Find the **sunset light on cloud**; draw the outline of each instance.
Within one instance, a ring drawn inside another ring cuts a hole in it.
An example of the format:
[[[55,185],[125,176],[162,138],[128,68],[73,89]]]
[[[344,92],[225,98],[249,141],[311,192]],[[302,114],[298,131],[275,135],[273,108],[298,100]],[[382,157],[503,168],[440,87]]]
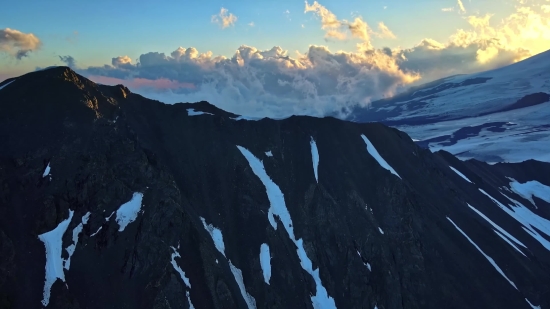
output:
[[[374,1],[366,7],[344,1],[310,2],[285,1],[263,7],[258,3],[216,2],[193,7],[181,7],[180,16],[159,12],[160,8],[145,4],[138,10],[150,10],[150,16],[143,16],[133,25],[124,17],[107,13],[103,24],[84,23],[76,28],[69,24],[42,29],[49,22],[46,17],[26,21],[13,18],[25,6],[14,3],[0,14],[0,79],[52,65],[68,65],[79,73],[99,83],[112,84],[123,83],[133,91],[169,103],[207,100],[220,107],[237,113],[283,115],[293,114],[334,115],[345,114],[354,105],[365,105],[373,100],[393,95],[411,86],[456,74],[472,73],[504,66],[550,49],[550,0],[515,0],[506,4],[495,0],[486,2],[450,0],[441,2],[441,6],[422,4],[415,8],[403,1],[389,4],[384,1]],[[63,38],[77,32],[79,40],[71,42]]]

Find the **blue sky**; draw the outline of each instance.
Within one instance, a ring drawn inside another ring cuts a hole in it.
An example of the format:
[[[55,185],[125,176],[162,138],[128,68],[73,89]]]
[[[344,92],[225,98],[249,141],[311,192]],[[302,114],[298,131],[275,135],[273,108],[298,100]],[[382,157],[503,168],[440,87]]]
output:
[[[351,42],[326,42],[315,15],[304,13],[304,2],[299,0],[287,0],[264,2],[246,0],[232,1],[135,1],[121,0],[115,2],[103,0],[75,2],[71,1],[32,1],[14,1],[0,11],[0,28],[12,28],[27,33],[33,33],[43,41],[43,49],[30,59],[19,62],[0,57],[0,64],[10,71],[30,70],[35,66],[45,66],[58,61],[57,55],[73,55],[81,65],[99,65],[116,55],[127,55],[135,57],[149,51],[169,52],[180,46],[196,48],[200,51],[210,50],[214,53],[229,56],[242,44],[268,49],[276,45],[291,51],[297,50],[306,51],[309,44],[321,44],[337,49],[351,50],[355,45]],[[469,26],[459,14],[446,14],[440,9],[457,5],[455,1],[427,0],[414,1],[404,0],[339,1],[330,0],[321,2],[339,17],[351,19],[353,14],[360,15],[369,23],[383,21],[398,36],[399,40],[377,40],[374,45],[410,47],[427,37],[440,41],[446,40],[456,29]],[[496,6],[494,1],[484,0],[471,5],[471,10],[490,11],[499,15],[508,14],[513,8],[511,2]],[[238,17],[237,23],[232,27],[223,30],[211,21],[211,16],[219,12],[222,6]],[[247,26],[253,21],[254,27]]]
[[[306,4],[302,0],[258,1],[177,1],[169,0],[147,1],[47,1],[28,0],[11,2],[0,10],[0,80],[52,65],[64,65],[59,56],[71,56],[77,62],[72,69],[100,83],[126,83],[131,89],[153,97],[174,102],[208,97],[212,100],[223,100],[250,109],[253,100],[255,109],[264,109],[283,94],[293,94],[284,105],[292,110],[314,109],[321,113],[355,104],[394,94],[407,86],[454,74],[482,71],[513,63],[550,48],[550,0],[323,0]],[[222,7],[237,18],[225,29],[211,20],[212,16],[220,13]],[[196,48],[192,56],[181,56],[185,50],[177,48]],[[267,53],[274,45],[282,48]],[[250,47],[238,50],[243,44]],[[307,5],[313,8],[305,13]],[[383,31],[380,21],[388,31]]]

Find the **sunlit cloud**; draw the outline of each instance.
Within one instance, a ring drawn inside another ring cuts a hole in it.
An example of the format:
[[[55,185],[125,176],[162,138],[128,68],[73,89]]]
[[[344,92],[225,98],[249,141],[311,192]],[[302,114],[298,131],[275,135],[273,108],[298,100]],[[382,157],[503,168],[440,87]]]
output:
[[[41,40],[32,33],[24,33],[14,29],[7,28],[3,29],[0,29],[0,52],[6,53],[20,60],[23,58],[28,56],[30,52],[38,50],[42,44]]]
[[[393,49],[374,46],[372,38],[395,38],[395,34],[380,20],[374,29],[359,15],[350,20],[340,18],[326,7],[317,2],[310,4],[305,2],[304,14],[316,14],[319,20],[318,27],[322,29],[326,39],[355,41],[357,48],[353,51],[334,51],[325,46],[311,45],[306,51],[291,53],[278,46],[265,50],[249,46],[240,46],[231,57],[215,56],[212,52],[180,47],[169,54],[154,52],[143,53],[135,62],[127,56],[114,57],[109,65],[82,69],[81,73],[96,78],[112,78],[113,82],[126,84],[131,90],[168,103],[208,101],[234,113],[252,116],[265,116],[280,117],[296,114],[345,116],[353,106],[364,106],[377,99],[394,95],[412,85],[456,74],[472,73],[504,66],[526,58],[550,48],[550,17],[540,4],[531,6],[519,3],[514,12],[505,18],[494,20],[491,14],[471,14],[462,16],[468,23],[468,27],[457,30],[442,42],[427,38],[413,46]]]
[[[230,13],[227,9],[222,7],[217,15],[213,15],[211,18],[211,22],[219,24],[222,29],[228,28],[236,23],[238,18],[234,14]]]
[[[460,12],[463,13],[467,12],[466,11],[465,7],[464,6],[462,1],[461,0],[457,0],[458,7]]]

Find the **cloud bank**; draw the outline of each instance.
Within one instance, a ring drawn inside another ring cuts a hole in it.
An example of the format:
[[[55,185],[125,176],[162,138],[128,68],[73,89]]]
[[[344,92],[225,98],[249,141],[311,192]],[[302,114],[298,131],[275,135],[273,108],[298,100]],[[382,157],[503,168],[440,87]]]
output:
[[[0,51],[16,58],[20,60],[23,58],[28,56],[30,52],[35,51],[40,48],[42,44],[38,37],[31,33],[24,33],[14,29],[6,28],[4,29],[0,29]]]
[[[464,16],[471,29],[459,29],[444,43],[427,38],[410,48],[375,48],[371,38],[395,38],[395,34],[381,21],[373,28],[359,15],[352,20],[340,19],[327,8],[317,2],[305,3],[304,13],[316,15],[327,40],[352,40],[356,42],[356,50],[352,52],[332,51],[326,46],[311,45],[305,53],[296,52],[292,54],[278,46],[264,51],[251,46],[240,46],[231,57],[215,56],[209,51],[200,52],[192,47],[186,48],[180,47],[168,55],[157,52],[143,53],[135,62],[127,56],[114,57],[109,65],[85,68],[80,72],[99,82],[109,80],[112,84],[123,83],[136,92],[167,103],[207,101],[232,112],[249,116],[283,117],[296,114],[345,116],[352,106],[365,105],[373,100],[390,96],[411,85],[455,74],[476,72],[495,68],[515,62],[550,48],[550,13],[541,8],[519,4],[515,12],[499,22],[494,22],[489,15]],[[222,9],[217,19],[222,27],[231,25],[222,21],[232,15]],[[457,11],[462,12],[460,5]]]

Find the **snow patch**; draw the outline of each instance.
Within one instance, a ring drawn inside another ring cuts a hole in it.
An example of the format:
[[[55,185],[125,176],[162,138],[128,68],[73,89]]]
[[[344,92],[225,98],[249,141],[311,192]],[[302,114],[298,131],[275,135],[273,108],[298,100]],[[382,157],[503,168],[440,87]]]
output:
[[[280,189],[267,174],[262,161],[255,157],[250,151],[243,147],[236,146],[247,160],[253,172],[261,181],[265,186],[268,198],[270,202],[270,208],[268,214],[268,220],[275,230],[277,225],[275,221],[274,215],[278,216],[288,234],[290,239],[294,242],[297,248],[297,252],[302,268],[312,276],[316,284],[316,295],[310,296],[314,309],[337,308],[333,298],[329,296],[327,291],[320,280],[319,269],[312,270],[312,262],[308,257],[304,248],[302,239],[296,239],[294,234],[292,220],[284,199],[284,195]]]
[[[550,251],[550,242],[546,238],[539,234],[539,231],[550,237],[550,221],[537,215],[522,204],[502,193],[500,193],[515,205],[509,205],[510,209],[483,190],[482,188],[477,189],[492,200],[496,205],[521,224],[523,229],[543,246]]]
[[[319,156],[318,149],[315,141],[312,136],[310,142],[312,158],[314,172],[317,183],[318,181],[318,174]]]
[[[90,235],[90,237],[94,237],[96,235],[102,230],[102,226],[100,226],[97,231]]]
[[[204,227],[208,232],[213,240],[215,244],[216,249],[225,256],[225,248],[224,244],[223,237],[221,230],[217,228],[210,224],[207,224],[204,218],[200,217]]]
[[[474,183],[466,177],[466,176],[456,169],[454,167],[450,166],[449,166],[451,170],[452,170],[461,177],[465,180],[470,183]]]
[[[271,151],[267,151],[269,152],[265,152],[266,156],[269,157],[273,157],[273,155]]]
[[[142,204],[143,194],[136,191],[130,201],[120,206],[116,213],[116,221],[120,226],[118,231],[121,232],[127,227],[127,225],[133,222],[137,219],[138,213],[140,212]],[[109,216],[107,220],[111,217]]]
[[[51,288],[57,279],[61,279],[65,283],[65,279],[63,267],[63,260],[61,256],[62,252],[62,239],[72,219],[74,213],[75,212],[69,209],[69,217],[58,224],[56,228],[37,237],[45,244],[46,257],[45,274],[45,281],[43,293],[43,298],[42,302],[43,306],[47,306],[49,303]]]
[[[536,306],[531,303],[527,298],[525,298],[526,302],[534,309],[541,309],[541,306]]]
[[[188,108],[187,111],[188,112],[188,116],[192,116],[205,115],[214,115],[214,114],[206,112],[198,111],[196,111],[192,108]]]
[[[496,230],[494,230],[497,235],[498,235],[520,253],[525,256],[525,254],[515,245],[510,242],[510,240],[514,242],[516,244],[521,246],[525,248],[527,248],[526,246],[498,225],[491,220],[478,210],[469,204],[467,205],[484,219],[493,226]]]
[[[185,273],[179,266],[175,260],[176,257],[180,257],[181,259],[181,255],[177,252],[177,249],[172,246],[169,248],[171,248],[173,252],[171,255],[171,263],[174,268],[178,273],[185,284],[189,289],[191,289],[191,285],[189,280],[186,276]],[[186,294],[186,296],[188,300],[189,306],[190,309],[194,309],[194,307],[191,301],[189,292],[187,289]],[[178,247],[179,249],[179,244]]]
[[[378,228],[380,233],[383,234],[384,234],[384,232],[379,226]]]
[[[70,262],[71,258],[75,251],[77,243],[78,243],[79,235],[82,231],[83,230],[83,226],[87,223],[91,214],[90,212],[87,212],[82,218],[80,223],[73,229],[72,239],[73,243],[65,249],[67,250],[68,256],[67,260],[64,261],[64,268],[67,270],[71,269],[70,268]]]
[[[228,258],[228,262],[231,270],[240,289],[242,295],[249,309],[256,309],[256,303],[255,298],[250,295],[246,290],[243,279],[242,275],[242,271],[233,265],[231,261]],[[204,227],[209,233],[215,244],[216,249],[225,256],[225,244],[224,246],[222,231],[210,224],[207,224],[204,218],[200,217]]]
[[[230,119],[238,121],[240,120],[257,121],[263,119],[259,117],[253,117],[241,115],[240,116],[232,118],[230,118]]]
[[[50,166],[50,162],[49,162],[43,173],[42,177],[45,178],[45,177],[50,175],[51,168]]]
[[[181,255],[177,251],[177,249],[172,246],[169,248],[171,248],[173,252],[171,255],[171,263],[174,268],[178,273],[185,284],[188,288],[191,288],[191,285],[189,280],[186,276],[185,273],[179,266],[175,260],[176,257],[180,257],[181,259]]]
[[[270,261],[271,259],[269,246],[265,243],[261,245],[260,250],[260,264],[262,268],[265,284],[269,284],[270,279],[271,275],[271,266]]]
[[[252,308],[256,309],[256,303],[255,298],[250,295],[246,290],[244,283],[244,281],[242,275],[242,271],[233,265],[230,260],[228,260],[231,271],[232,272],[239,287],[242,295],[249,309]]]
[[[9,82],[4,85],[0,86],[0,90],[1,90],[15,81],[16,80],[13,80]]]
[[[368,263],[363,262],[363,264],[367,267],[369,271],[371,271],[371,267],[370,263],[366,262]],[[359,251],[357,249],[357,253],[361,259],[362,261],[362,257]]]
[[[509,183],[512,191],[531,202],[535,208],[538,208],[535,203],[533,199],[534,196],[549,203],[550,203],[550,187],[547,186],[537,181],[528,181],[522,184],[518,182],[512,178],[508,178],[513,181]]]
[[[462,235],[467,238],[468,241],[482,254],[503,277],[517,290],[518,290],[515,284],[506,276],[502,270],[496,263],[493,259],[483,252],[477,244],[474,243],[472,239],[470,239],[468,235],[464,232],[448,217],[446,217]]]
[[[401,178],[393,168],[383,159],[374,146],[367,137],[363,134],[361,136],[367,146],[367,150],[372,157],[378,162],[380,166],[389,171],[401,179]]]

